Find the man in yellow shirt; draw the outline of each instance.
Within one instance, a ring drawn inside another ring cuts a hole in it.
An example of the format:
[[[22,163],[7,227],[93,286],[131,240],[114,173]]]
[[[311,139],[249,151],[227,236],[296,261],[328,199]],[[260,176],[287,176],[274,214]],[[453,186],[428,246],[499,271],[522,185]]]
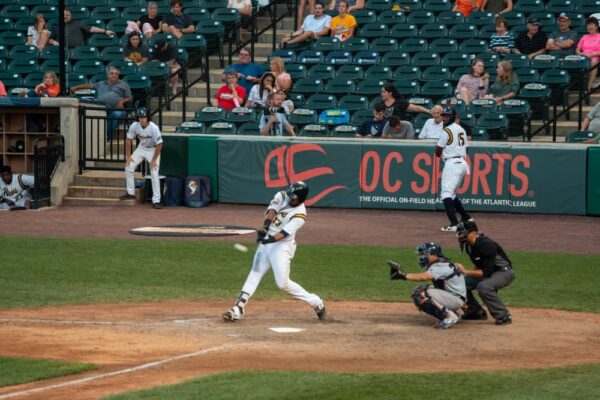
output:
[[[356,29],[357,25],[356,19],[352,15],[348,14],[348,3],[345,1],[340,1],[338,7],[338,11],[339,13],[336,17],[332,18],[331,25],[331,33],[332,37],[337,37],[340,41],[344,41],[353,36],[354,30]]]

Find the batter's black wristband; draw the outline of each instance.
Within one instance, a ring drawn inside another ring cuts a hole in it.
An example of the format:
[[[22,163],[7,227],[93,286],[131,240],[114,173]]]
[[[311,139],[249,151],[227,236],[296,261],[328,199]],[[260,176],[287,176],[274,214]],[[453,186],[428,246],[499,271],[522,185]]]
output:
[[[272,222],[273,221],[269,219],[265,219],[263,223],[263,225],[267,231],[270,226]]]

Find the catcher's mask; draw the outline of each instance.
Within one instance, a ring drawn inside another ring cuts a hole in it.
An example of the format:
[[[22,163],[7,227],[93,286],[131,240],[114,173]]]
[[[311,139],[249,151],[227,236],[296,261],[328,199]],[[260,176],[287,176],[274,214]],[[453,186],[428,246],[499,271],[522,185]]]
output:
[[[299,181],[292,184],[288,189],[286,193],[290,199],[294,199],[298,201],[298,205],[302,204],[307,198],[309,192],[309,188],[307,184],[302,181]]]
[[[474,231],[478,232],[478,227],[474,221],[466,221],[464,222],[460,222],[457,226],[457,236],[461,251],[462,253],[467,242],[467,237],[469,233]]]
[[[428,243],[424,243],[417,247],[418,263],[421,267],[425,268],[429,266],[429,255],[437,255],[438,257],[442,256],[442,249],[440,244],[436,242],[430,242]]]
[[[445,107],[442,113],[441,114],[443,119],[443,123],[444,127],[448,126],[455,122],[456,120],[456,111],[451,107]]]

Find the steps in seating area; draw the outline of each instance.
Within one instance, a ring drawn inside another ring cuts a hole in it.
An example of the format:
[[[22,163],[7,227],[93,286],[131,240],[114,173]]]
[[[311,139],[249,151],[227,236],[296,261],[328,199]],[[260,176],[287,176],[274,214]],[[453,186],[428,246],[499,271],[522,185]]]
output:
[[[139,203],[141,194],[140,189],[136,189],[136,195],[137,199],[125,200],[120,200],[119,197],[126,193],[124,171],[86,171],[82,174],[76,175],[73,184],[69,185],[67,194],[63,199],[63,205],[72,206],[134,206]],[[140,174],[136,172],[136,180],[141,178]]]

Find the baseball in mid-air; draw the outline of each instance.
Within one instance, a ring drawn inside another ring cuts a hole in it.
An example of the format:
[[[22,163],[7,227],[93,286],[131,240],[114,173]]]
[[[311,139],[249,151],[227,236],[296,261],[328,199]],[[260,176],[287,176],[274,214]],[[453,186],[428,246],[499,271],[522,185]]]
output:
[[[237,243],[236,242],[233,246],[235,250],[245,253],[248,252],[248,248],[245,246],[241,244]]]

